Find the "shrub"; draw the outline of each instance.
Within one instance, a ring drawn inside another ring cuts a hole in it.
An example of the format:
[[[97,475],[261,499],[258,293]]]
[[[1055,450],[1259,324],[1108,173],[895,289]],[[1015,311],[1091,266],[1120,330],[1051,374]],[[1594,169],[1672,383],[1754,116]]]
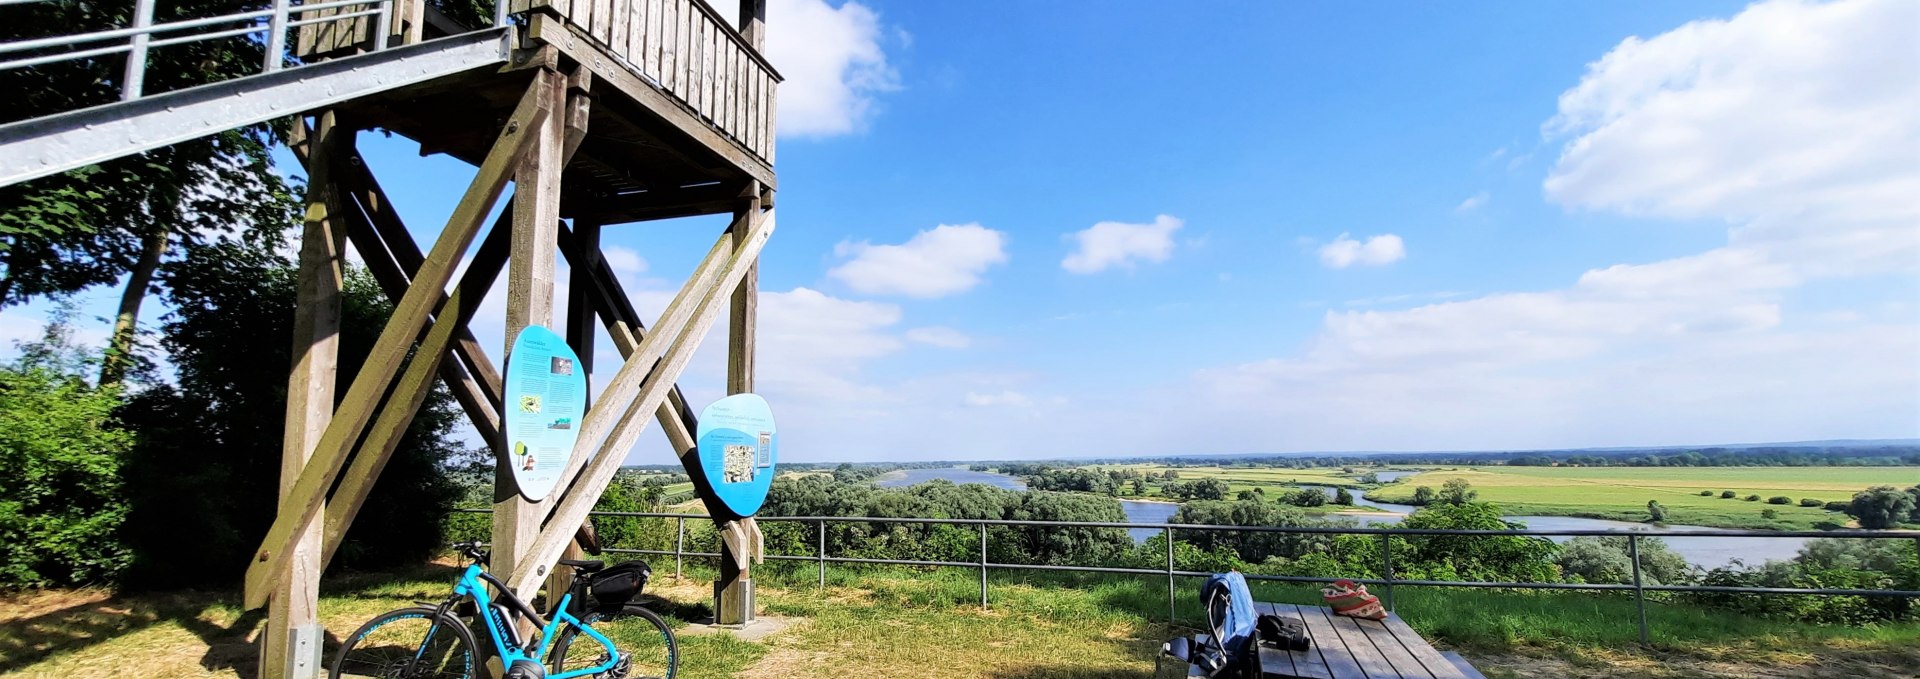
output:
[[[1666,520],[1666,509],[1656,501],[1650,500],[1647,504],[1647,508],[1650,516],[1650,520],[1655,523],[1660,523]]]
[[[1744,501],[1753,502],[1757,502],[1762,498],[1756,494],[1750,494],[1744,498]]]
[[[1720,493],[1720,498],[1725,499],[1732,499],[1736,497],[1736,492],[1729,490],[1725,490]]]
[[[1778,518],[1778,511],[1771,508],[1761,510],[1761,516],[1766,519],[1771,520]]]
[[[1767,499],[1767,503],[1777,505],[1786,505],[1790,504],[1794,501],[1786,496],[1774,496]]]
[[[1714,493],[1710,490],[1703,490],[1699,492],[1699,496],[1706,497],[1711,497]]]
[[[1803,498],[1799,501],[1799,505],[1803,507],[1822,507],[1824,503],[1818,499],[1808,498]]]
[[[1914,496],[1891,486],[1877,486],[1857,493],[1849,504],[1848,513],[1857,519],[1863,528],[1874,529],[1890,528],[1902,521],[1910,518],[1915,509]]]
[[[1410,503],[1419,506],[1424,506],[1433,503],[1435,499],[1435,493],[1431,487],[1425,486],[1416,487]]]
[[[1829,501],[1822,506],[1826,511],[1845,512],[1849,509],[1851,503],[1847,501]]]
[[[93,388],[83,377],[87,363],[66,343],[65,324],[56,317],[44,342],[27,346],[18,361],[0,368],[0,452],[5,456],[7,471],[0,474],[0,588],[85,584],[110,581],[130,563],[131,557],[116,536],[127,513],[120,480],[120,462],[133,437],[115,425],[112,414],[121,402],[118,388]]]

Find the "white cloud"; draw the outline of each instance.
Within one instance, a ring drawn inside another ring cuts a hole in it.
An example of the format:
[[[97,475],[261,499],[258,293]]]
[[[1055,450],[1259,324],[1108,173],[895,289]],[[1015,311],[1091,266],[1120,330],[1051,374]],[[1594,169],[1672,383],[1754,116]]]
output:
[[[1792,1],[1757,3],[1731,19],[1696,21],[1650,39],[1629,38],[1593,64],[1579,84],[1560,96],[1559,113],[1542,127],[1548,137],[1569,139],[1544,183],[1548,198],[1568,206],[1666,218],[1727,220],[1736,223],[1731,241],[1807,269],[1839,275],[1913,269],[1920,255],[1920,133],[1920,53],[1913,50],[1913,28],[1920,23],[1920,4],[1898,0],[1852,0],[1820,4]]]
[[[648,270],[648,263],[638,252],[630,248],[619,246],[604,246],[602,250],[602,257],[616,273],[634,274],[643,273]]]
[[[988,267],[1007,261],[1005,234],[973,223],[959,225],[942,225],[920,232],[905,243],[897,245],[876,245],[866,242],[842,242],[835,247],[835,255],[852,258],[827,274],[861,293],[928,298],[942,297],[967,291],[982,283],[981,276]]]
[[[1167,215],[1158,215],[1152,223],[1136,224],[1117,222],[1100,222],[1087,229],[1067,235],[1075,244],[1075,250],[1062,260],[1061,265],[1066,271],[1078,274],[1096,273],[1117,266],[1132,268],[1139,261],[1163,262],[1170,258],[1175,245],[1172,234],[1184,225],[1183,220]]]
[[[786,78],[779,90],[778,125],[781,136],[822,137],[858,132],[874,112],[877,94],[899,89],[899,74],[889,65],[881,40],[884,34],[879,15],[861,3],[848,1],[835,8],[824,0],[770,0],[768,7],[768,54],[773,65]]]
[[[1465,199],[1454,208],[1455,212],[1460,213],[1470,212],[1484,206],[1490,199],[1488,192],[1482,191]]]
[[[1323,265],[1329,268],[1342,269],[1357,264],[1371,266],[1382,266],[1405,258],[1405,248],[1402,239],[1395,234],[1386,234],[1369,237],[1364,242],[1353,239],[1343,232],[1339,237],[1319,249],[1318,255]]]
[[[907,340],[940,348],[955,349],[964,349],[971,345],[971,338],[958,330],[941,326],[930,326],[910,329],[904,335]]]
[[[1033,400],[1028,396],[1017,391],[1007,390],[996,393],[990,393],[968,392],[964,398],[965,405],[975,407],[1028,407],[1033,405]]]
[[[1474,448],[1914,436],[1920,379],[1920,330],[1910,311],[1814,308],[1797,289],[1810,280],[1871,275],[1888,284],[1914,290],[1920,228],[1920,107],[1920,57],[1904,37],[1920,19],[1920,5],[1861,0],[1818,5],[1791,1],[1756,5],[1729,20],[1695,22],[1650,39],[1629,38],[1604,57],[1560,101],[1560,113],[1543,128],[1565,145],[1543,188],[1549,199],[1568,206],[1638,216],[1731,222],[1728,244],[1692,256],[1590,269],[1562,290],[1497,294],[1397,311],[1328,312],[1321,330],[1301,351],[1288,357],[1199,371],[1196,382],[1223,410],[1265,425],[1294,423],[1295,446]]]

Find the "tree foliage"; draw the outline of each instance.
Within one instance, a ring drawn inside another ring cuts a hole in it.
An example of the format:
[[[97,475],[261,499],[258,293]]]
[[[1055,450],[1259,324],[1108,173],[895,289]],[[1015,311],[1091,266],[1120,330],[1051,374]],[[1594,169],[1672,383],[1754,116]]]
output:
[[[157,586],[228,582],[239,573],[276,513],[295,292],[295,271],[265,246],[237,244],[215,245],[193,253],[168,275],[177,308],[164,328],[163,345],[177,371],[177,384],[151,387],[131,400],[121,416],[141,436],[127,462],[129,513],[127,542],[137,553],[133,575],[139,584]],[[419,562],[441,547],[442,516],[460,492],[447,478],[448,467],[462,452],[447,439],[458,416],[448,395],[436,384],[401,440],[332,562],[340,567],[361,569]],[[360,370],[391,309],[367,274],[350,269],[341,311],[337,398]]]
[[[120,465],[133,437],[114,421],[113,412],[121,403],[120,389],[94,387],[85,378],[90,362],[72,346],[64,319],[57,316],[42,341],[24,346],[21,357],[0,367],[0,458],[6,471],[0,474],[0,587],[71,585],[109,582],[125,568],[131,557],[116,538],[127,511],[121,499]]]
[[[1863,528],[1874,529],[1891,528],[1904,521],[1914,520],[1916,511],[1915,494],[1890,486],[1875,486],[1854,495],[1846,511],[1857,520]]]

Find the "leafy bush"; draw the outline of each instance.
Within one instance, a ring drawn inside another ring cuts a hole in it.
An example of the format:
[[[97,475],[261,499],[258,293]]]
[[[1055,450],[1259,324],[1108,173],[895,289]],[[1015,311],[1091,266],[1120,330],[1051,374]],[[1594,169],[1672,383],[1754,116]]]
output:
[[[1916,510],[1916,502],[1914,495],[1891,486],[1876,486],[1855,494],[1846,511],[1857,520],[1863,528],[1874,529],[1890,528],[1903,521],[1911,520]]]
[[[1778,511],[1771,508],[1761,510],[1761,515],[1764,519],[1773,520],[1778,518]]]
[[[1799,506],[1812,508],[1815,507],[1822,507],[1824,503],[1820,500],[1812,498],[1803,498],[1798,502]]]
[[[1600,584],[1626,584],[1632,582],[1632,559],[1627,536],[1584,536],[1575,538],[1562,545],[1556,561],[1569,581]],[[1692,581],[1692,569],[1683,557],[1672,551],[1663,540],[1655,537],[1639,537],[1637,541],[1642,570],[1642,579],[1645,584],[1676,585]]]
[[[25,346],[21,358],[0,368],[0,456],[7,470],[0,474],[0,588],[109,583],[128,565],[131,557],[116,537],[127,510],[121,495],[120,460],[132,441],[130,434],[116,426],[112,414],[121,402],[118,388],[96,388],[86,382],[87,363],[70,344],[64,320],[56,317],[42,342]]]
[[[1744,498],[1744,501],[1753,502],[1757,502],[1762,498],[1756,494],[1750,494]]]
[[[1725,499],[1732,499],[1736,497],[1736,492],[1729,490],[1725,490],[1720,493],[1720,498]]]
[[[1699,492],[1699,496],[1706,497],[1711,497],[1714,493],[1710,490],[1703,490]]]
[[[1792,503],[1793,501],[1790,497],[1784,496],[1774,496],[1767,499],[1768,504],[1781,505],[1787,505]]]

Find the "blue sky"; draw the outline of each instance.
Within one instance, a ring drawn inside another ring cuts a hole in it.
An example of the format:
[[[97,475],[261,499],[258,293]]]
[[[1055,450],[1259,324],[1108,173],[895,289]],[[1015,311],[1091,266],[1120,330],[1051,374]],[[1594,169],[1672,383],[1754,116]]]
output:
[[[772,0],[768,14],[772,61],[782,70],[778,229],[763,258],[762,387],[780,419],[788,460],[897,460],[1356,450],[1493,449],[1920,436],[1920,54],[1912,50],[1920,9],[1908,2],[1573,2],[1454,5],[839,2]],[[604,234],[640,307],[657,312],[723,223],[711,218],[609,227]],[[419,238],[429,240],[473,170],[443,158],[421,158],[407,140],[363,133],[360,143]],[[718,329],[682,382],[698,405],[720,395],[724,342]],[[629,460],[667,462],[665,444],[649,433]],[[498,349],[498,299],[475,332]],[[0,313],[10,335],[42,308]]]

